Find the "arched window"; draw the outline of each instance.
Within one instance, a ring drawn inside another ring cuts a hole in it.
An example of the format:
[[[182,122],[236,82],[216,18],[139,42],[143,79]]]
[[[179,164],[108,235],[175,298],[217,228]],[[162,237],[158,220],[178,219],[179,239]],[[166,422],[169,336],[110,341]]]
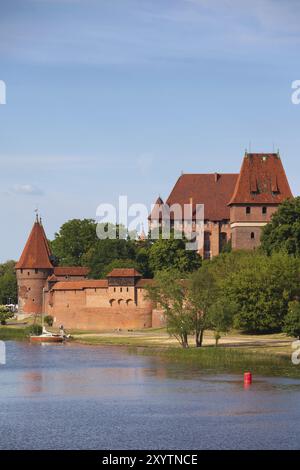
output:
[[[253,232],[251,232],[251,239],[255,239],[255,233]]]
[[[263,207],[262,208],[262,213],[263,215],[267,214],[267,207],[265,206]]]
[[[109,302],[111,307],[112,307],[115,301],[115,299],[110,299]]]
[[[246,214],[250,214],[251,212],[251,208],[252,207],[248,206],[246,208]]]
[[[131,299],[130,299],[126,300],[126,302],[127,306],[131,306],[133,304],[133,300]]]

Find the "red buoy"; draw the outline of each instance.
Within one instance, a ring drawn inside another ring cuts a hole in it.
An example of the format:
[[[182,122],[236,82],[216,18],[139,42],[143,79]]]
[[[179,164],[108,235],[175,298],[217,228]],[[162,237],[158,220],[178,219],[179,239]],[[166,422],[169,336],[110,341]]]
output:
[[[246,385],[247,386],[252,384],[252,373],[250,372],[245,372],[244,375],[244,385]]]

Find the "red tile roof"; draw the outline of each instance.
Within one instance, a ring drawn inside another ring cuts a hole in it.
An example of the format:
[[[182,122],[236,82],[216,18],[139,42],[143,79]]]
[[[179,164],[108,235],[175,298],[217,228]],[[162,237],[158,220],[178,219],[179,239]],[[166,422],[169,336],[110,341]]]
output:
[[[246,204],[250,203],[269,204],[279,204],[288,198],[293,198],[281,160],[278,154],[267,154],[246,154],[244,158],[239,176],[232,196],[228,205],[237,204]]]
[[[50,260],[51,253],[49,246],[43,227],[39,221],[36,221],[33,227],[26,244],[19,261],[16,265],[16,269],[52,269],[53,266]]]
[[[54,270],[54,274],[58,276],[86,276],[90,271],[90,269],[86,267],[76,266],[74,267],[55,267]]]
[[[225,220],[230,218],[230,211],[227,205],[233,193],[238,176],[238,174],[184,174],[179,177],[166,203],[170,206],[174,204],[180,204],[183,211],[183,206],[192,202],[194,211],[196,204],[204,204],[204,219],[214,221]]]
[[[58,282],[53,286],[52,290],[82,290],[87,289],[102,288],[106,288],[108,287],[108,283],[106,279],[98,280],[94,280],[90,279],[92,280],[70,281],[64,281]]]
[[[138,271],[133,268],[115,268],[106,276],[109,277],[142,277],[142,276]]]

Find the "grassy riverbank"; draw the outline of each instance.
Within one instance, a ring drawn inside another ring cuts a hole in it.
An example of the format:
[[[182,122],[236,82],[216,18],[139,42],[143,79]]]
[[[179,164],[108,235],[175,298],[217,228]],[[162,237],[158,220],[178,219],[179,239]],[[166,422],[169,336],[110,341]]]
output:
[[[29,333],[29,328],[27,327],[16,327],[4,326],[0,326],[0,340],[4,341],[15,340],[24,340],[28,339]]]
[[[293,377],[300,377],[300,366],[293,365],[291,361],[292,350],[291,345],[293,340],[282,334],[266,335],[244,335],[237,332],[232,332],[221,339],[218,347],[214,347],[214,340],[212,332],[206,332],[203,348],[195,348],[193,344],[193,337],[190,338],[190,348],[185,350],[181,348],[176,340],[168,335],[165,329],[150,329],[138,331],[105,332],[89,331],[68,331],[72,336],[74,342],[87,345],[109,345],[126,347],[132,354],[148,355],[195,369],[205,369],[205,371],[232,372],[241,374],[247,370],[251,370],[254,374]],[[28,340],[31,324],[26,325],[0,326],[0,340]]]
[[[207,332],[204,339],[204,346],[196,349],[193,344],[193,337],[190,338],[190,348],[185,350],[181,348],[176,340],[170,337],[164,329],[159,330],[147,330],[131,332],[109,332],[95,333],[73,332],[75,342],[90,345],[110,345],[127,347],[132,353],[136,354],[156,356],[163,360],[180,363],[188,367],[210,371],[242,373],[247,370],[251,370],[254,374],[293,377],[300,377],[300,366],[293,365],[291,361],[292,350],[291,345],[293,340],[282,334],[264,335],[244,335],[237,332],[233,332],[222,338],[218,347],[214,347],[214,340],[212,332]]]
[[[197,369],[203,369],[208,372],[237,373],[242,374],[246,371],[250,371],[255,375],[280,376],[300,378],[300,366],[293,365],[290,357],[278,356],[274,356],[264,353],[256,353],[238,348],[212,347],[205,347],[201,348],[191,348],[187,350],[170,348],[160,350],[145,348],[135,348],[135,353],[145,355],[158,356],[162,359]]]

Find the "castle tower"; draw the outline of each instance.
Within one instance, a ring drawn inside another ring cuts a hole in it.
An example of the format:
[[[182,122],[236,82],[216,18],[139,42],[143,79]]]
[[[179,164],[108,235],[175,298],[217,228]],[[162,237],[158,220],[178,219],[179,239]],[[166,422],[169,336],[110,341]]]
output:
[[[279,154],[252,154],[246,153],[242,165],[241,170],[236,183],[232,198],[229,203],[230,211],[231,237],[233,249],[252,249],[259,246],[262,227],[266,225],[271,219],[272,215],[277,209],[279,204],[285,200],[293,197],[289,185]]]
[[[43,310],[43,292],[48,276],[53,273],[53,266],[51,260],[51,254],[47,239],[41,221],[37,217],[20,259],[16,265],[16,269],[18,288],[18,295],[19,315],[41,314]]]

